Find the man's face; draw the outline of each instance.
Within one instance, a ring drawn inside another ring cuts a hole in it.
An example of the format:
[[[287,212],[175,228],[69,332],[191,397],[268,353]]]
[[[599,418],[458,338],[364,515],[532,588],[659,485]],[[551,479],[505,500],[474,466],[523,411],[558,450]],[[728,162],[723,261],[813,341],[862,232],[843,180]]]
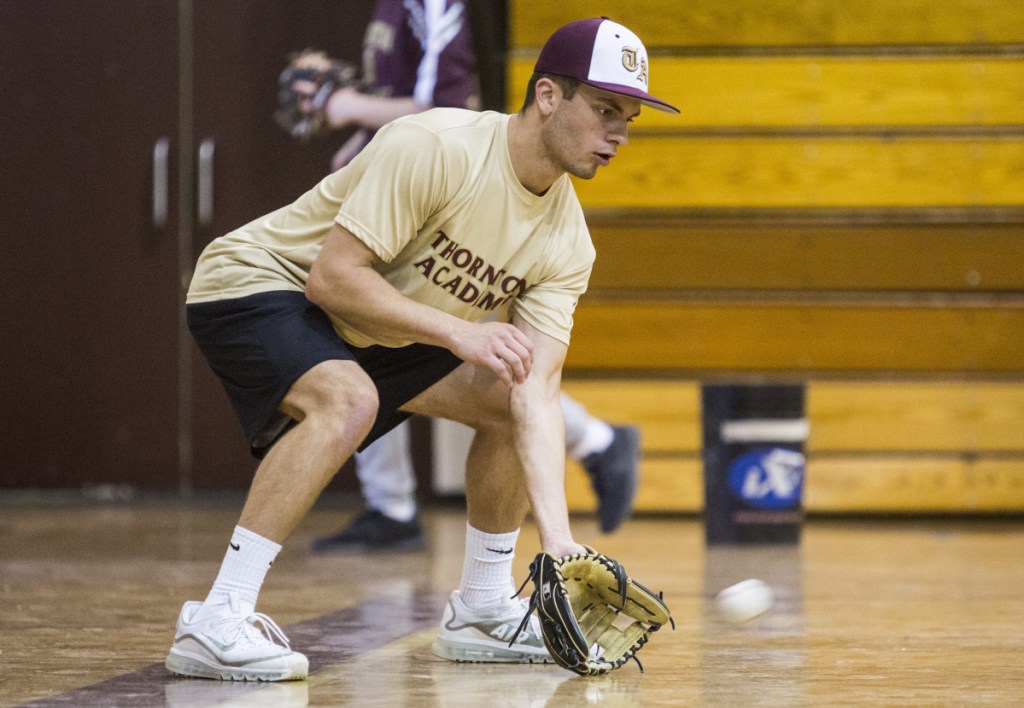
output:
[[[563,170],[579,178],[590,179],[596,174],[598,167],[607,166],[616,153],[619,146],[626,144],[628,124],[639,114],[641,105],[640,100],[606,92],[581,84],[570,101],[561,98],[542,132],[544,144],[550,159]],[[560,97],[562,92],[556,87]]]

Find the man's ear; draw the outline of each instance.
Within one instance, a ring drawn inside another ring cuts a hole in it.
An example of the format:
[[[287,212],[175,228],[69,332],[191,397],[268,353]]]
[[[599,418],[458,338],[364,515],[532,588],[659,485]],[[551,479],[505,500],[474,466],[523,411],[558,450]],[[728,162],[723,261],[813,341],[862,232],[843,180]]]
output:
[[[548,78],[539,78],[535,85],[535,101],[542,115],[550,115],[554,110],[557,103],[562,97],[561,89],[555,82]]]

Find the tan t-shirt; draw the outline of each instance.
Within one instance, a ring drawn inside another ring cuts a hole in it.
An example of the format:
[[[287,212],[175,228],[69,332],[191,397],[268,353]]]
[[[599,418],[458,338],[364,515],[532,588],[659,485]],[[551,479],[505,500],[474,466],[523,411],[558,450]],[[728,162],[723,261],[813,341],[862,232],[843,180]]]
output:
[[[293,203],[211,242],[200,257],[186,300],[191,303],[233,298],[274,290],[303,290],[312,264],[335,221],[356,236],[383,260],[376,270],[403,295],[472,322],[509,307],[538,330],[568,345],[575,305],[586,288],[595,254],[577,197],[568,176],[564,175],[541,197],[526,190],[514,175],[507,145],[508,114],[440,108],[400,119],[386,126],[348,166],[326,178]],[[396,347],[412,342],[376,339],[328,312],[339,335],[356,346],[379,344]]]

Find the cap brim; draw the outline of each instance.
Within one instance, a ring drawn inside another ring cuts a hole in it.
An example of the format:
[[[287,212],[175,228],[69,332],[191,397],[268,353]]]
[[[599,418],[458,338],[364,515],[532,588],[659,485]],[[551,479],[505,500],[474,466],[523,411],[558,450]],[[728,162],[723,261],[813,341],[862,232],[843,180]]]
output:
[[[584,83],[588,85],[610,93],[628,96],[640,100],[642,104],[653,109],[669,113],[679,114],[680,110],[668,103],[659,99],[648,93],[638,89],[634,89],[617,84],[588,80],[580,80]]]

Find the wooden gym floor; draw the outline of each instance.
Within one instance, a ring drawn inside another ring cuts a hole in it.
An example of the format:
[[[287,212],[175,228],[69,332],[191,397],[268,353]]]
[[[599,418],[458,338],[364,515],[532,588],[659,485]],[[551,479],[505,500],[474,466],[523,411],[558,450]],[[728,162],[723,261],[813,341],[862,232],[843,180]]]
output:
[[[240,505],[149,502],[118,506],[0,504],[0,705],[52,706],[304,706],[378,706],[771,705],[1010,705],[1024,699],[1024,528],[1019,518],[982,521],[808,521],[799,547],[705,548],[701,523],[695,517],[639,518],[611,536],[599,536],[591,518],[574,519],[577,537],[620,559],[635,578],[664,593],[676,619],[677,630],[663,629],[641,653],[645,674],[632,664],[604,677],[585,679],[553,666],[498,666],[455,664],[433,657],[428,648],[445,599],[460,575],[464,520],[461,508],[440,507],[425,511],[429,550],[420,553],[366,556],[311,556],[308,541],[341,525],[353,511],[319,506],[290,541],[269,575],[259,605],[287,631],[294,647],[311,657],[308,681],[277,684],[243,684],[173,678],[162,666],[181,602],[203,597],[215,575]],[[714,616],[711,598],[719,589],[747,577],[760,577],[773,586],[780,600],[772,612],[748,625],[730,626]],[[517,577],[522,578],[536,545],[533,528],[525,528],[516,557]]]

